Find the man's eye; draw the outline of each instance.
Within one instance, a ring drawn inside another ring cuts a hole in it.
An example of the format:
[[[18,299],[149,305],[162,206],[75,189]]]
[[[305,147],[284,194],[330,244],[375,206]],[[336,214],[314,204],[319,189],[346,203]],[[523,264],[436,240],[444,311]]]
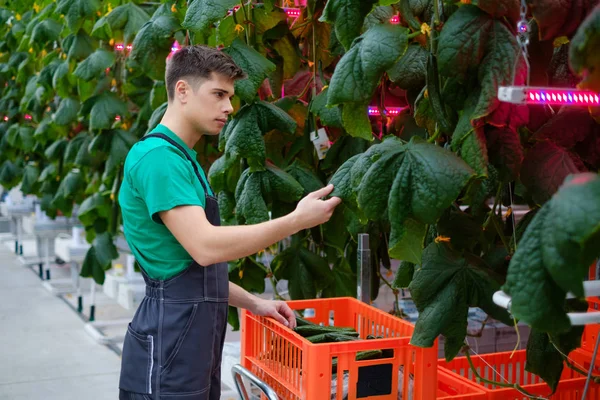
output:
[[[216,92],[217,97],[222,98],[223,98],[224,94],[222,92],[218,92],[217,94]]]

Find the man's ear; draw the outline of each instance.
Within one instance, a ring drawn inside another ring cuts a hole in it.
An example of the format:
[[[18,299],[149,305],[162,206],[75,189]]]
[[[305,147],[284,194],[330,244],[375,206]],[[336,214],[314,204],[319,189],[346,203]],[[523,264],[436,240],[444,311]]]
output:
[[[175,96],[180,102],[185,104],[187,101],[191,89],[187,81],[181,79],[176,82],[175,87]]]

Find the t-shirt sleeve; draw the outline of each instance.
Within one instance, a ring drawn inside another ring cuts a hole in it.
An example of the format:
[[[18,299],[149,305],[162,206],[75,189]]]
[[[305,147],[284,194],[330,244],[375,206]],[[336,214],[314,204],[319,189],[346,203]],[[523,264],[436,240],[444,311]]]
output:
[[[146,203],[149,215],[155,222],[162,223],[158,215],[159,212],[166,211],[178,206],[189,205],[194,205],[205,207],[205,197],[203,192],[200,197],[193,182],[198,179],[194,173],[189,160],[185,159],[177,150],[168,146],[160,146],[149,151],[138,163],[132,173],[132,184]]]

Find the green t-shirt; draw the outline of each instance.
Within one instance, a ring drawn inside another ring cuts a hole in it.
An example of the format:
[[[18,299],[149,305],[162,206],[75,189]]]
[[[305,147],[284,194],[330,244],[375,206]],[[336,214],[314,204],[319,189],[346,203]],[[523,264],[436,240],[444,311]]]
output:
[[[121,207],[125,237],[136,259],[151,278],[162,280],[176,275],[187,268],[192,261],[192,258],[161,221],[158,213],[183,205],[205,206],[205,192],[196,175],[191,163],[180,150],[162,138],[149,138],[134,145],[128,153],[124,167],[124,176],[119,195],[119,202]],[[196,152],[188,147],[179,137],[164,125],[159,125],[150,133],[163,133],[182,146],[196,163],[202,178],[210,192],[204,172],[196,161]]]

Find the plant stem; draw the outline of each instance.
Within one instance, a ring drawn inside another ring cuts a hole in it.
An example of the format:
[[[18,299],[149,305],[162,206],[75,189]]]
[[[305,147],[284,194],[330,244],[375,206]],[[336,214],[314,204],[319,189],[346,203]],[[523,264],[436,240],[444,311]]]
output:
[[[529,393],[523,388],[519,385],[515,383],[515,384],[494,381],[483,378],[479,373],[475,367],[470,356],[468,347],[466,352],[465,352],[467,360],[474,375],[476,376],[478,383],[481,382],[492,385],[508,388],[512,388],[516,390],[520,393],[532,399],[538,399],[543,400],[544,398],[533,395]]]
[[[248,14],[244,6],[244,1],[242,0],[240,0],[241,7],[243,11],[245,20],[244,22],[246,26],[245,25],[244,30],[246,38],[246,43],[249,47],[250,44],[250,40],[249,33],[248,31],[249,27],[248,21],[249,23]]]
[[[496,218],[496,215],[492,215],[491,218],[493,224],[500,238],[508,253],[510,254],[511,252],[510,244],[502,231],[500,226]]]
[[[439,4],[438,0],[433,0],[434,6],[434,12],[435,18],[434,22],[436,26],[440,24],[440,15]]]
[[[412,39],[417,37],[423,34],[422,33],[421,31],[417,31],[412,33],[411,32],[408,36],[408,39]]]
[[[428,140],[429,143],[433,143],[439,137],[441,133],[441,131],[438,127],[434,133]]]

